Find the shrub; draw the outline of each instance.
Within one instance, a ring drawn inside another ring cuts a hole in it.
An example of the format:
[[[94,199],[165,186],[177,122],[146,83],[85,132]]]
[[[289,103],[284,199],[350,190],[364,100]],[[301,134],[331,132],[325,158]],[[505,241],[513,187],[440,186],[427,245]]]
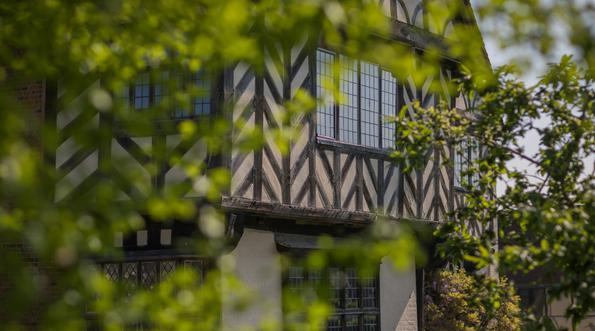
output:
[[[425,326],[428,331],[448,331],[452,330],[469,331],[481,330],[494,331],[509,331],[521,329],[520,305],[520,298],[515,293],[513,286],[504,278],[496,279],[479,275],[469,275],[462,268],[454,271],[445,270],[429,275],[426,290],[424,309]]]

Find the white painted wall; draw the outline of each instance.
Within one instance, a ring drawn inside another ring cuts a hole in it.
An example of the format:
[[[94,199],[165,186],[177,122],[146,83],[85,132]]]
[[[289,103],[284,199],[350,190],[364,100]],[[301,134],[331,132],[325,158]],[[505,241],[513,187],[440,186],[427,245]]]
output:
[[[275,245],[274,234],[270,232],[251,229],[246,228],[237,246],[226,258],[233,258],[235,262],[235,274],[252,293],[252,299],[247,309],[239,311],[232,308],[229,303],[225,304],[225,299],[234,297],[234,293],[230,293],[230,290],[223,289],[224,301],[222,312],[222,322],[223,330],[239,330],[256,328],[263,323],[280,323],[282,319],[282,285],[280,261]]]
[[[381,331],[417,331],[416,285],[415,272],[413,268],[407,271],[396,271],[390,261],[386,257],[381,262],[379,276]]]

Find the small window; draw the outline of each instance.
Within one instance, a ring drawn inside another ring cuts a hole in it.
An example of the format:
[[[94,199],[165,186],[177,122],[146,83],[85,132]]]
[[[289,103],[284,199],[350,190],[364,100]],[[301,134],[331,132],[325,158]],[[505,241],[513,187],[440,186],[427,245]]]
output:
[[[479,181],[479,173],[475,172],[471,174],[469,172],[472,167],[476,166],[475,164],[479,158],[479,145],[475,139],[469,138],[465,138],[460,143],[455,146],[454,171],[454,187],[461,188],[468,186],[475,187]]]
[[[176,119],[207,115],[211,113],[211,85],[210,81],[205,73],[201,71],[187,75],[166,71],[161,71],[156,73],[143,73],[138,76],[132,85],[128,86],[122,91],[121,96],[126,106],[135,110],[144,110],[158,105],[167,96],[174,92],[176,88],[190,88],[194,95],[190,103],[190,109],[187,110],[182,107],[176,107],[174,111],[170,114],[170,117]]]

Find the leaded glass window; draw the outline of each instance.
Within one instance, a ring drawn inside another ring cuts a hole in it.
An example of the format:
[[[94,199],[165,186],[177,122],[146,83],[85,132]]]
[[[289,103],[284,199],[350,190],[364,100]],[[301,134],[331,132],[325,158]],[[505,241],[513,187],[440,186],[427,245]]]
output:
[[[476,171],[470,172],[479,158],[479,154],[480,150],[479,145],[475,139],[469,138],[465,138],[458,143],[455,147],[454,164],[454,187],[462,188],[468,185],[474,186],[478,184],[479,178],[479,173]]]
[[[175,119],[188,118],[210,114],[212,110],[211,93],[211,82],[207,74],[203,71],[187,74],[165,70],[163,71],[141,73],[135,80],[133,84],[125,88],[121,93],[121,97],[126,107],[136,110],[142,110],[159,105],[168,95],[170,95],[178,89],[184,88],[192,92],[193,96],[187,105],[174,105],[170,117]]]
[[[286,273],[285,284],[289,291],[295,295],[299,295],[307,301],[307,296],[320,292],[314,292],[318,285],[327,284],[323,287],[328,293],[323,297],[328,297],[329,303],[336,308],[327,321],[327,330],[363,330],[374,331],[379,330],[379,302],[378,279],[377,275],[360,275],[355,268],[343,267],[333,267],[320,271],[313,272],[297,266],[291,266]]]
[[[206,269],[204,260],[188,258],[180,259],[168,258],[166,259],[153,259],[129,260],[122,262],[112,262],[100,263],[100,266],[107,278],[112,281],[121,283],[127,295],[132,295],[136,290],[141,288],[148,289],[153,289],[155,285],[166,278],[178,268],[182,267],[191,269],[195,271],[199,277],[198,282],[202,283]]]
[[[397,87],[396,80],[390,72],[381,69],[377,64],[353,59],[324,50],[319,49],[316,54],[317,64],[316,87],[317,98],[322,98],[317,107],[317,134],[322,137],[334,139],[345,143],[361,145],[374,148],[395,148],[395,123],[390,121],[397,113]],[[335,103],[327,84],[338,78],[338,89],[342,97]],[[332,72],[335,67],[339,69],[339,73]]]

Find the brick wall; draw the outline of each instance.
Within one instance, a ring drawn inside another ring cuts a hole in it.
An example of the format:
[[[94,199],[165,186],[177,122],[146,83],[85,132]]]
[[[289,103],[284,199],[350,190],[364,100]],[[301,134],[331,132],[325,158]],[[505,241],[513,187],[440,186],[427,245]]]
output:
[[[1,263],[3,268],[0,269],[0,326],[7,320],[13,321],[15,317],[20,319],[21,325],[28,329],[35,329],[42,302],[48,298],[52,289],[50,278],[51,272],[40,267],[37,259],[27,247],[17,238],[2,236],[0,240]],[[45,89],[45,84],[43,80],[23,80],[15,72],[9,72],[6,78],[6,82],[0,88],[11,97],[12,101],[17,101],[17,107],[13,111],[25,109],[28,113],[26,139],[35,145],[41,147],[41,125],[44,119]],[[22,291],[28,292],[22,286],[36,287],[41,290],[30,297]],[[24,270],[30,275],[24,275],[19,274]],[[13,268],[4,268],[11,265]],[[20,315],[11,315],[18,312]],[[32,278],[24,277],[33,275]],[[35,284],[28,283],[32,280]],[[21,287],[17,288],[19,282]]]
[[[37,119],[42,120],[43,118],[44,90],[44,81],[34,81],[21,84],[18,84],[14,90],[15,97],[17,101],[23,105],[26,109],[30,109],[34,115]]]

